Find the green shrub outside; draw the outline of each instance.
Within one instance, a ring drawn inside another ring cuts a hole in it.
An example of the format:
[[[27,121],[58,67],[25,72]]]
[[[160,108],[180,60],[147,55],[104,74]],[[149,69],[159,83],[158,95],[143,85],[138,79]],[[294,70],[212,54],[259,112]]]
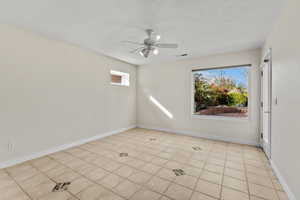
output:
[[[196,112],[209,106],[216,106],[220,105],[229,106],[240,106],[244,107],[248,106],[248,94],[247,89],[241,86],[236,84],[235,81],[229,78],[221,77],[215,79],[214,82],[210,82],[201,75],[203,74],[195,74],[195,94],[194,92],[195,108]]]

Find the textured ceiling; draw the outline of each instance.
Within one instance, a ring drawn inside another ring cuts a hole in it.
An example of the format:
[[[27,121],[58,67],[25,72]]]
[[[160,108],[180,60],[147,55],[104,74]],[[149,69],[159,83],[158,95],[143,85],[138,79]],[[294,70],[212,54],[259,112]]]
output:
[[[263,42],[279,12],[283,0],[20,0],[0,0],[0,22],[25,28],[51,38],[66,41],[133,64],[143,64],[152,62],[169,61],[179,59],[176,55],[188,53],[188,57],[195,57],[205,55],[260,47]],[[141,41],[146,37],[144,32],[145,28],[152,28],[161,35],[161,42],[172,42],[180,44],[178,49],[161,49],[159,55],[145,59],[138,54],[128,53],[137,46],[120,42],[124,40]]]

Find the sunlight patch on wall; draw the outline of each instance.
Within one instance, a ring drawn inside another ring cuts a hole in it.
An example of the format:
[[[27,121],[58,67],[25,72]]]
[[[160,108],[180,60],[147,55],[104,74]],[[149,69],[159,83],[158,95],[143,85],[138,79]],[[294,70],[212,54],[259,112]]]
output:
[[[163,113],[171,119],[173,119],[173,115],[162,105],[153,97],[151,95],[149,98],[151,102],[155,104],[162,112],[163,110]]]

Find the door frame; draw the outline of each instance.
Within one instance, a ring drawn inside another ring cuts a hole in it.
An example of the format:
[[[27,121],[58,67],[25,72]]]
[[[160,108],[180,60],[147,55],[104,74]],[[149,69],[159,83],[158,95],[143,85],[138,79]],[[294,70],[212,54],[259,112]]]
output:
[[[261,147],[264,151],[266,155],[270,160],[272,156],[272,50],[270,47],[266,52],[261,62],[260,69],[260,75],[261,73],[260,80],[260,87],[261,91],[260,100],[261,104],[260,105],[260,144]],[[264,113],[263,106],[263,67],[266,62],[269,62],[269,69],[268,71],[269,79],[268,83],[269,107],[270,110],[268,123],[269,129],[268,137],[269,139],[268,152],[265,152],[264,146],[265,148],[265,146],[263,138],[263,113]]]

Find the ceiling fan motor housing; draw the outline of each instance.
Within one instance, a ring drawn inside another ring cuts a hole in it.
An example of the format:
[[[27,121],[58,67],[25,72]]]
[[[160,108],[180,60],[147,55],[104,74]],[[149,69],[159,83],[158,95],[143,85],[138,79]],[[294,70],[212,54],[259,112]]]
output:
[[[144,44],[147,46],[153,46],[154,45],[156,41],[154,41],[154,40],[150,38],[146,38],[144,41]]]

